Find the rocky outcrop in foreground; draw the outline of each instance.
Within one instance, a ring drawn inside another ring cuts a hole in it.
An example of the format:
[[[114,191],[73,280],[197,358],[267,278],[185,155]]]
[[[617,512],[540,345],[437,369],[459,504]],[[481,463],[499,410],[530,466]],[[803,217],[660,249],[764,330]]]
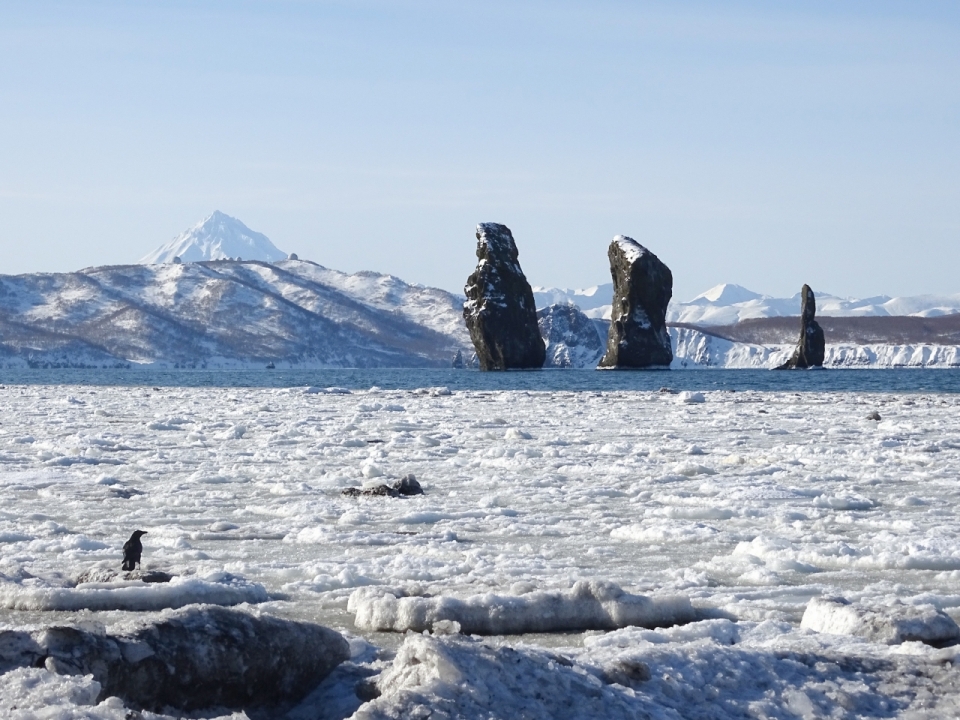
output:
[[[672,272],[655,255],[631,238],[620,235],[615,237],[608,250],[614,289],[610,327],[605,354],[598,367],[619,369],[665,367],[669,366],[673,358],[671,343],[666,326],[666,312],[672,293]]]
[[[593,320],[588,317],[575,305],[555,304],[538,310],[537,315],[541,335],[546,345],[546,359],[543,367],[564,368],[595,368],[604,351],[604,344]]]
[[[792,357],[785,363],[781,365],[776,369],[790,369],[816,367],[820,367],[824,364],[825,348],[825,339],[823,330],[815,320],[816,308],[815,296],[811,288],[805,284],[801,291],[802,302],[801,311],[801,327],[800,336],[797,347]]]
[[[108,635],[73,627],[51,627],[37,633],[10,630],[0,632],[0,673],[16,667],[41,667],[60,675],[91,675],[101,685],[100,698],[119,696],[128,706],[158,712],[169,706],[183,711],[217,707],[237,709],[290,707],[309,693],[338,665],[349,658],[349,645],[339,633],[318,625],[290,621],[212,606],[197,606],[166,615],[159,620],[122,635]]]
[[[535,304],[532,290],[519,265],[517,248],[510,230],[506,226],[494,223],[482,223],[476,228],[478,267],[468,278],[465,288],[466,300],[463,310],[463,315],[478,357],[481,370],[498,370],[542,368],[545,357],[545,347],[539,331]]]

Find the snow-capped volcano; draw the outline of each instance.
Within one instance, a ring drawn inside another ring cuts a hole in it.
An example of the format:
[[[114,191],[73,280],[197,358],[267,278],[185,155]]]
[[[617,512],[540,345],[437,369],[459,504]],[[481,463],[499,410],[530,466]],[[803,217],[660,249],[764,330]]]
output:
[[[241,258],[245,260],[255,260],[271,262],[285,259],[288,255],[280,250],[264,235],[250,229],[239,220],[216,210],[213,214],[140,260],[140,264],[153,264],[173,262],[175,257],[179,257],[183,262],[192,262]]]

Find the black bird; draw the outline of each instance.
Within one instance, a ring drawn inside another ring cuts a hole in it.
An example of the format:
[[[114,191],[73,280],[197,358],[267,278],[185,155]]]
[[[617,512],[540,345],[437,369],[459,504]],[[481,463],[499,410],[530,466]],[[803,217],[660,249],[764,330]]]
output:
[[[133,571],[140,562],[143,549],[140,538],[148,532],[137,530],[133,532],[130,538],[123,546],[123,558],[122,571]]]

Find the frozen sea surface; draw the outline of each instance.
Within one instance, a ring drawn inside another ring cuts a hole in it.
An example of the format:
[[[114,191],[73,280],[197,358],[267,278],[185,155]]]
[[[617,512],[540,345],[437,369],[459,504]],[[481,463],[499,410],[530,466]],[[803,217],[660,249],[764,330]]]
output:
[[[121,546],[134,528],[144,529],[144,568],[175,573],[180,583],[212,598],[237,592],[270,613],[328,624],[398,651],[377,699],[357,717],[402,717],[433,697],[440,708],[472,673],[493,672],[505,653],[517,652],[531,679],[556,669],[552,682],[609,700],[609,717],[951,717],[960,699],[952,649],[938,650],[916,643],[886,647],[855,638],[840,640],[799,628],[805,606],[813,597],[836,596],[871,605],[930,604],[960,619],[960,397],[950,392],[726,391],[710,384],[730,373],[609,374],[652,379],[649,390],[362,389],[340,379],[297,387],[6,385],[0,391],[0,623],[8,628],[72,621],[120,622],[137,606],[98,604],[96,613],[49,603],[49,597],[74,597],[73,581],[82,571],[119,566]],[[628,630],[514,637],[486,642],[369,632],[357,630],[347,600],[358,587],[461,597],[567,590],[578,581],[613,582],[632,594],[687,596],[702,619],[684,631]],[[407,498],[342,496],[340,490],[394,480],[415,473],[426,494]],[[0,683],[0,701],[61,682],[23,672]],[[450,717],[500,717],[475,697]],[[653,678],[629,688],[632,663],[645,663]],[[922,382],[954,383],[952,371],[927,371]],[[90,689],[77,678],[71,697],[90,698]],[[851,376],[855,373],[791,373],[789,377]],[[328,717],[316,705],[297,717]],[[685,392],[657,392],[662,384]]]

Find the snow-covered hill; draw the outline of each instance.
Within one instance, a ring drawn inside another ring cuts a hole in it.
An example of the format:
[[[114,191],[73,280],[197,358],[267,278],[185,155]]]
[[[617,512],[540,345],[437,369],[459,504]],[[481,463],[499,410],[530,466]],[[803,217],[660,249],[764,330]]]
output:
[[[668,311],[667,321],[708,325],[728,325],[748,319],[799,315],[800,293],[790,298],[775,298],[757,293],[736,284],[720,284],[687,302],[672,301]],[[881,296],[863,299],[843,298],[817,291],[817,316],[852,317],[906,316],[932,317],[960,313],[960,294],[942,296],[932,295],[897,297]],[[589,318],[609,319],[613,285],[608,283],[582,290],[537,287],[534,292],[538,308],[553,304],[573,304],[579,306]]]
[[[280,250],[264,235],[250,229],[240,221],[217,210],[207,218],[141,259],[142,264],[172,263],[177,258],[184,262],[238,259],[272,262],[286,258],[287,254]]]
[[[274,263],[224,261],[98,267],[74,273],[0,276],[0,365],[68,366],[261,367],[271,361],[278,367],[447,367],[456,351],[473,352],[461,318],[462,299],[442,290],[407,284],[391,276],[372,273],[345,274],[295,259]]]

